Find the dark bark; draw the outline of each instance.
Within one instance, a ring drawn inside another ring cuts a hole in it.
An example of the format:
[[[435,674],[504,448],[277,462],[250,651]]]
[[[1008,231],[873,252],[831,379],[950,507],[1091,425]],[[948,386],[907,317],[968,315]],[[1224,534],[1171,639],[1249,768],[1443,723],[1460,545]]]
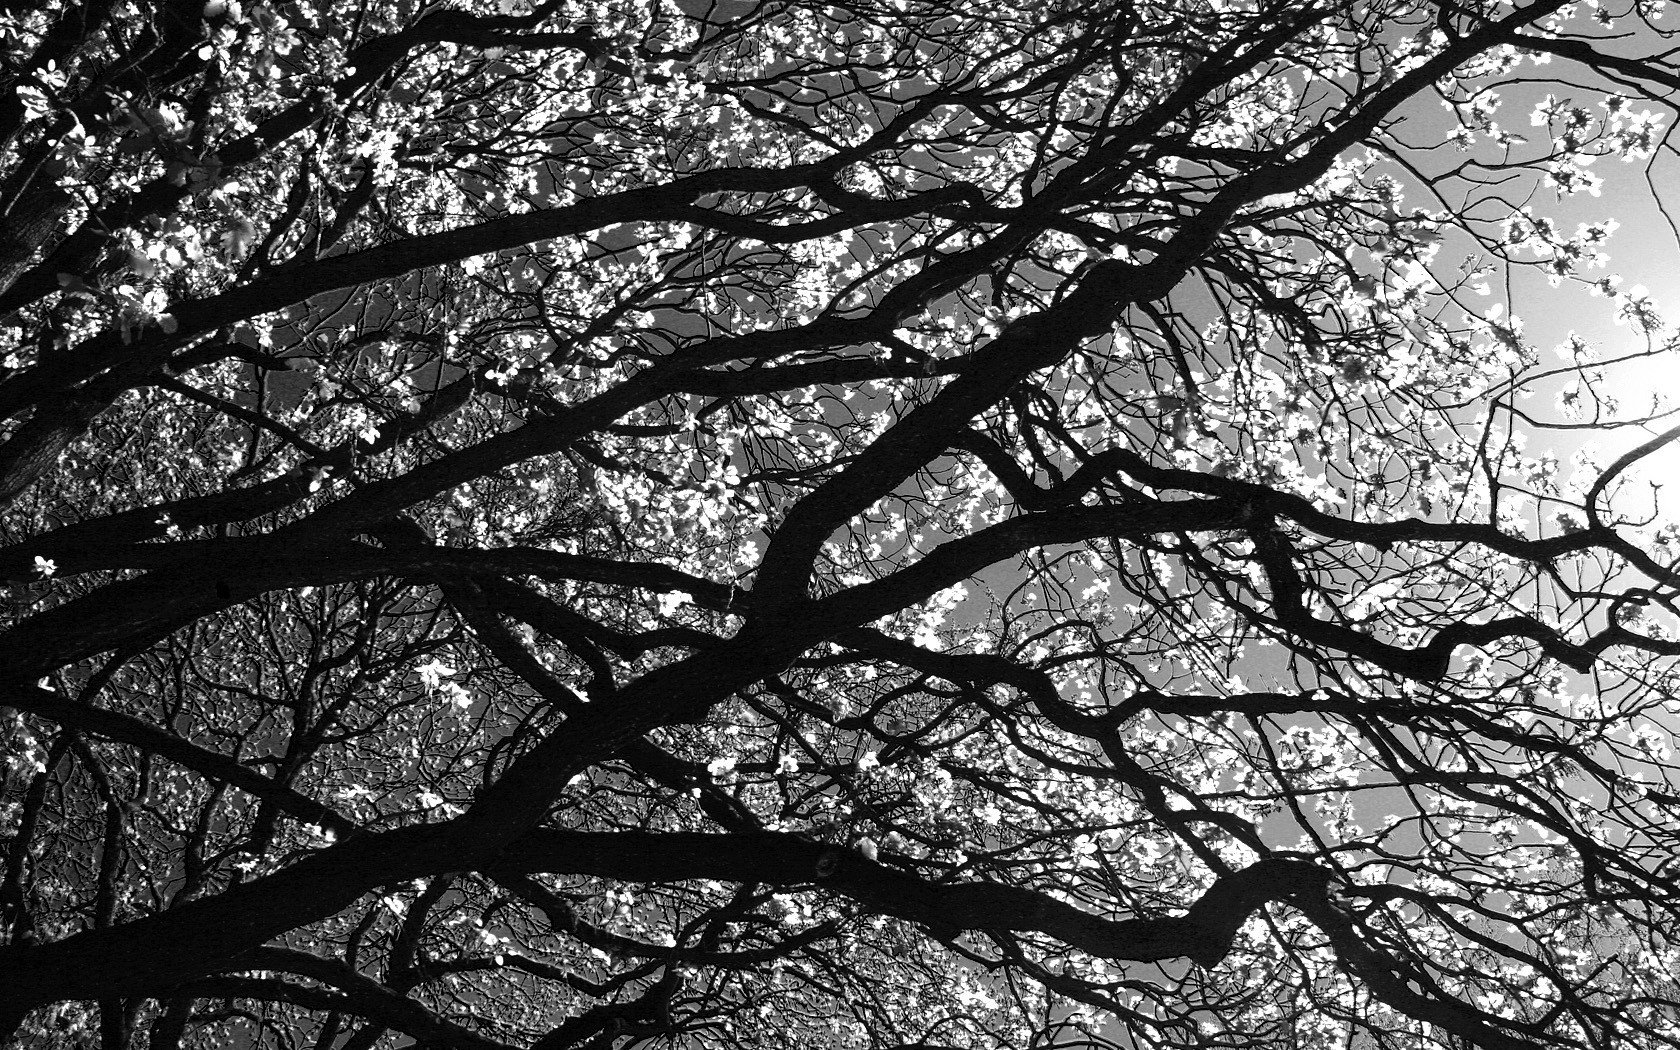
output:
[[[138,718],[117,711],[101,708],[37,687],[17,685],[6,688],[0,699],[6,705],[53,721],[66,729],[101,737],[171,761],[212,781],[227,783],[273,805],[301,821],[340,834],[350,833],[354,825],[330,808],[296,792],[233,759],[201,747]]]
[[[587,833],[540,829],[518,839],[499,857],[499,864],[513,870],[594,875],[619,881],[652,883],[705,879],[784,886],[813,885],[852,898],[873,913],[892,915],[924,927],[944,940],[966,931],[1040,933],[1087,954],[1109,959],[1151,962],[1187,958],[1208,967],[1223,959],[1241,925],[1264,903],[1293,901],[1298,895],[1323,894],[1328,876],[1313,864],[1271,858],[1219,879],[1179,917],[1108,919],[1085,912],[1037,891],[993,883],[934,882],[844,848],[771,832],[724,835],[692,833]]]

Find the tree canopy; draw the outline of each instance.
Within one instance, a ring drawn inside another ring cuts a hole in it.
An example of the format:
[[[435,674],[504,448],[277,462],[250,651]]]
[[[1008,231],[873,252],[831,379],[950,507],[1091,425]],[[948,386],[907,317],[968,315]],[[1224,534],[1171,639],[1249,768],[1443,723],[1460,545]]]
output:
[[[1680,680],[1680,528],[1662,504],[1662,361],[1679,351],[1648,290],[1608,269],[1610,250],[1663,237],[1662,162],[1680,69],[1661,0],[851,0],[87,1],[5,5],[0,25],[0,568],[9,582],[0,637],[0,1030],[28,1048],[926,1048],[1635,1048],[1680,1046],[1680,774],[1672,755]]]

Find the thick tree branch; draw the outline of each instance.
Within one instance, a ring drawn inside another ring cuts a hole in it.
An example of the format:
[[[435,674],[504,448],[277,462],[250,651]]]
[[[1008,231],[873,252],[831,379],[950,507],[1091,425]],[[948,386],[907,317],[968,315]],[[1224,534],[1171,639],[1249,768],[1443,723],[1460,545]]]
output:
[[[315,1011],[346,1013],[364,1017],[433,1045],[469,1050],[515,1050],[511,1045],[481,1035],[437,1016],[419,1003],[358,975],[348,968],[321,960],[307,961],[303,953],[265,949],[262,969],[298,972],[329,984],[333,990],[266,977],[224,976],[199,979],[176,987],[174,994],[203,998],[243,999],[291,1004]]]
[[[499,859],[511,870],[560,874],[586,874],[634,883],[710,879],[784,886],[813,885],[851,898],[872,910],[919,924],[946,938],[960,932],[994,930],[1042,934],[1084,953],[1114,960],[1151,961],[1187,958],[1205,966],[1217,963],[1228,951],[1239,928],[1263,903],[1292,901],[1296,895],[1323,886],[1327,876],[1313,864],[1272,858],[1215,880],[1207,892],[1178,917],[1107,920],[1035,891],[992,883],[936,883],[846,849],[776,832],[715,835],[688,833],[586,833],[542,829],[521,837]]]
[[[12,707],[52,721],[68,729],[108,739],[169,760],[212,781],[226,783],[271,804],[304,823],[342,835],[351,833],[356,826],[336,811],[245,766],[233,758],[206,749],[140,719],[117,711],[97,707],[42,688],[13,684],[0,691],[0,706]]]

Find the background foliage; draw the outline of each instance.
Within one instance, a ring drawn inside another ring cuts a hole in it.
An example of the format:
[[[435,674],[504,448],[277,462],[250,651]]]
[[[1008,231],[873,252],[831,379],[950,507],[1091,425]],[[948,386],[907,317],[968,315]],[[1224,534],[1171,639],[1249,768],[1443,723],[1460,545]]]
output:
[[[533,1047],[1658,1047],[1677,1042],[1676,531],[1648,484],[1667,444],[1658,369],[1673,341],[1648,293],[1604,268],[1617,225],[1661,226],[1658,184],[1677,72],[1661,2],[984,2],[446,3],[88,2],[8,6],[0,28],[0,401],[5,597],[0,1015],[18,1046]]]

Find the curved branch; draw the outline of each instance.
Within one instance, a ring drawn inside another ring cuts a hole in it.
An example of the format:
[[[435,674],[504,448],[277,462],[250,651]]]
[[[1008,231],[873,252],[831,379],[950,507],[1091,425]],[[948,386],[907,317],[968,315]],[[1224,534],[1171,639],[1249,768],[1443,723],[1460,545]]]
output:
[[[656,882],[707,879],[785,886],[813,885],[849,897],[871,909],[922,925],[945,938],[961,932],[994,930],[1043,934],[1081,952],[1108,959],[1147,962],[1186,958],[1209,967],[1224,957],[1243,922],[1266,902],[1291,900],[1304,891],[1322,887],[1329,875],[1307,862],[1270,858],[1218,879],[1181,917],[1106,919],[1034,890],[991,883],[936,883],[849,850],[775,832],[730,834],[617,832],[595,833],[541,829],[521,837],[499,858],[499,865],[519,871],[591,875],[625,881]]]
[[[293,983],[270,977],[225,976],[196,980],[174,988],[170,994],[206,998],[233,998],[286,1003],[321,1012],[335,1011],[360,1016],[432,1044],[468,1050],[516,1050],[509,1044],[491,1039],[444,1019],[417,1002],[359,974],[347,966],[297,952],[274,948],[254,953],[251,968],[296,973],[322,982],[334,990]]]
[[[355,831],[355,824],[329,807],[260,774],[232,758],[201,747],[138,718],[71,699],[42,688],[11,684],[0,691],[0,705],[28,712],[69,728],[131,746],[145,752],[163,757],[210,780],[228,783],[304,822],[343,836]]]

